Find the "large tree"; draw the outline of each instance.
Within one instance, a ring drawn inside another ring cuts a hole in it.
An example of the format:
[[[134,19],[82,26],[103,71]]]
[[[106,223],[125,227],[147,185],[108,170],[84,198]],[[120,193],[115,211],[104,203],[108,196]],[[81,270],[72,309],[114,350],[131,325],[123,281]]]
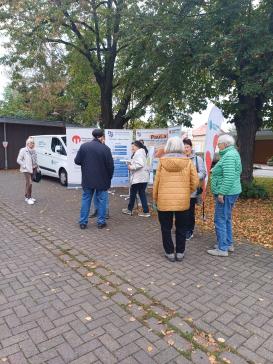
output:
[[[83,57],[89,66],[86,77],[92,74],[97,82],[100,92],[101,126],[121,129],[131,118],[138,118],[145,113],[146,105],[152,105],[163,115],[171,115],[171,119],[182,122],[186,120],[185,114],[199,109],[204,106],[204,89],[200,98],[201,83],[198,79],[200,70],[193,66],[192,50],[189,41],[193,34],[191,30],[197,21],[201,1],[186,0],[169,2],[124,0],[109,0],[105,1],[93,0],[53,0],[49,1],[33,0],[2,0],[0,15],[4,29],[8,32],[10,39],[10,56],[8,60],[13,67],[19,64],[23,67],[34,68],[40,61],[40,55],[47,44],[58,45],[60,52],[64,57],[73,50],[78,56],[81,63]],[[173,57],[174,50],[179,40],[180,52],[178,58]],[[173,79],[181,80],[179,88],[173,87]],[[174,33],[179,34],[179,39],[175,39]]]
[[[203,43],[200,54],[200,66],[208,69],[213,80],[218,97],[218,103],[230,121],[234,123],[236,127],[238,145],[243,167],[242,179],[249,183],[253,177],[253,163],[255,139],[256,132],[263,127],[273,125],[272,119],[273,113],[273,5],[271,0],[252,1],[248,0],[212,0],[205,5],[204,20],[200,25],[203,27],[201,39]]]

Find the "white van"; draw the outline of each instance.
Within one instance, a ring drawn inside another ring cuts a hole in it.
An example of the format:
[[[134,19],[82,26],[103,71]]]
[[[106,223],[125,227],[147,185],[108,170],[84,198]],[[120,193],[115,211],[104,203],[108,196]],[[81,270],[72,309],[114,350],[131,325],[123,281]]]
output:
[[[42,174],[43,175],[59,178],[61,185],[66,186],[67,184],[67,154],[66,139],[66,135],[37,135],[32,137],[35,142],[35,147],[37,154],[38,164]]]

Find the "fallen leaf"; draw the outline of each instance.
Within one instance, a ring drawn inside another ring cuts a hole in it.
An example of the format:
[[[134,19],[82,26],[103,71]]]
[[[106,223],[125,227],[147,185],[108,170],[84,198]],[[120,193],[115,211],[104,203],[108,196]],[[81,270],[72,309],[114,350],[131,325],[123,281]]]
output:
[[[262,298],[258,298],[258,300],[262,302],[263,301],[265,300]]]
[[[93,272],[89,272],[85,275],[88,277],[94,276],[93,275],[94,273]]]
[[[129,287],[127,289],[128,291],[132,291],[133,289]]]
[[[217,341],[221,343],[225,343],[225,339],[220,337],[221,338],[217,338]]]
[[[91,321],[92,319],[92,317],[90,316],[88,316],[86,317],[85,318],[86,321]]]
[[[230,364],[231,364],[231,361],[228,359],[224,357],[222,359],[225,363]]]
[[[133,322],[137,320],[133,317],[131,317],[130,316],[129,321]]]
[[[173,346],[175,344],[174,340],[170,339],[166,342],[171,346]]]
[[[147,349],[148,352],[152,352],[153,351],[153,347],[152,346],[148,346]]]
[[[217,360],[215,356],[214,355],[210,355],[209,358],[210,363],[213,364],[217,364]]]
[[[101,297],[105,300],[109,299],[108,298],[108,297],[104,295],[104,296]]]

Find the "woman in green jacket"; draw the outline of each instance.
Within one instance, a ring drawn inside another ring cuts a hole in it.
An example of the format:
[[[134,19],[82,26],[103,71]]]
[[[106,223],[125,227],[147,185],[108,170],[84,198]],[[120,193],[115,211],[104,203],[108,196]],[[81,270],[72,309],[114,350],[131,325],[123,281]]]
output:
[[[227,257],[229,251],[234,251],[232,232],[232,209],[242,190],[241,186],[240,177],[242,170],[240,155],[234,146],[235,142],[233,137],[229,135],[221,135],[218,140],[218,144],[220,159],[212,170],[211,181],[211,190],[215,198],[215,207],[214,222],[217,239],[217,243],[213,249],[207,251],[210,255]]]

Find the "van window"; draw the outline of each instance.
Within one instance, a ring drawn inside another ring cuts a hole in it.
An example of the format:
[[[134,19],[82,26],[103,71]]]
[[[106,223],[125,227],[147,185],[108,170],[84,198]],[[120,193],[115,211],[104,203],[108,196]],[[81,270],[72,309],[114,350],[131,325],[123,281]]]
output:
[[[54,153],[55,152],[55,148],[56,146],[60,146],[61,148],[60,153],[61,155],[65,155],[65,156],[67,155],[63,145],[60,140],[59,138],[53,137],[52,140],[51,145],[51,149]]]

